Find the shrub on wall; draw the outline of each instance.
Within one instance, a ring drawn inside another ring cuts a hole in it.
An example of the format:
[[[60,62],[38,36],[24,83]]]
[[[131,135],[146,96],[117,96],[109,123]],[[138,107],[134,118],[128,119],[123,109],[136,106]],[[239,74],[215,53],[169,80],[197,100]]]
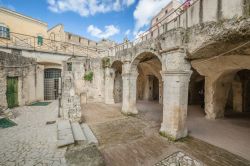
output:
[[[110,59],[108,57],[104,57],[102,60],[102,64],[103,68],[110,67]]]
[[[93,79],[93,75],[94,75],[93,71],[90,71],[86,72],[84,76],[84,80],[88,81],[92,81]]]

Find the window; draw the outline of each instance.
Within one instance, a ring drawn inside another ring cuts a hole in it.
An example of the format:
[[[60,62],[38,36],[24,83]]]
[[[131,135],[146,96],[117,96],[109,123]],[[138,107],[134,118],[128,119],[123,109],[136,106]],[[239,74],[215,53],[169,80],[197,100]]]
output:
[[[69,33],[68,38],[68,40],[71,40],[71,35]]]
[[[169,13],[168,12],[168,10],[165,10],[165,14]]]
[[[79,43],[81,43],[81,38],[79,36]]]
[[[37,39],[37,44],[41,46],[42,44],[43,46],[43,37],[42,36],[38,36]]]
[[[158,20],[158,18],[156,18],[156,23]]]
[[[9,28],[4,25],[1,25],[0,23],[0,37],[3,38],[9,39],[10,37],[10,32]]]
[[[68,63],[67,64],[67,71],[72,71],[72,63],[70,62]]]

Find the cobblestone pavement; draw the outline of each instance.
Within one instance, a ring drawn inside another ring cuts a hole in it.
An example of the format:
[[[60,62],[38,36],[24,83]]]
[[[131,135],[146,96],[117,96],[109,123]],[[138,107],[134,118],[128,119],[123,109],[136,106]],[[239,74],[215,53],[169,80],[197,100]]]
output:
[[[15,121],[18,125],[10,128],[2,129],[0,127],[0,166],[33,166],[35,165],[40,166],[61,166],[66,165],[64,154],[66,150],[65,148],[57,149],[56,144],[56,124],[45,125],[47,121],[52,121],[57,120],[58,103],[59,102],[55,101],[47,106],[28,106],[20,107],[13,109],[13,111],[17,118],[16,117]]]
[[[178,166],[182,165],[189,166],[204,166],[204,164],[200,163],[200,162],[189,157],[189,156],[182,152],[177,152],[173,154],[160,162],[154,165],[157,166]]]

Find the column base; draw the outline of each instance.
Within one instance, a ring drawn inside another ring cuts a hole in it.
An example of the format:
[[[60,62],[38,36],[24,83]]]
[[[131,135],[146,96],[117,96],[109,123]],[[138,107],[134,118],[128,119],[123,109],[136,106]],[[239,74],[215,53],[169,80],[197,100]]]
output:
[[[107,100],[109,101],[105,101],[105,104],[109,105],[114,104],[115,104],[114,100]]]
[[[223,113],[218,115],[214,114],[206,114],[205,118],[209,120],[213,120],[220,119],[224,118],[224,114]]]
[[[188,132],[187,128],[186,128],[179,130],[172,130],[167,128],[167,127],[162,125],[160,131],[160,135],[167,138],[172,141],[176,141],[182,138],[184,138],[188,136]]]
[[[133,116],[138,114],[138,112],[137,108],[132,109],[126,110],[122,109],[121,113],[127,116]]]

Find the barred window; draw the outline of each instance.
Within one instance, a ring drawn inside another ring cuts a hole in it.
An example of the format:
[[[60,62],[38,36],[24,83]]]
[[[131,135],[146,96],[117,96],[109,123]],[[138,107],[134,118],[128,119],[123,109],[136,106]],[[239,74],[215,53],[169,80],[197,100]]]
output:
[[[0,36],[1,38],[5,38],[9,39],[10,37],[10,33],[9,28],[5,27],[7,26],[0,25]]]

